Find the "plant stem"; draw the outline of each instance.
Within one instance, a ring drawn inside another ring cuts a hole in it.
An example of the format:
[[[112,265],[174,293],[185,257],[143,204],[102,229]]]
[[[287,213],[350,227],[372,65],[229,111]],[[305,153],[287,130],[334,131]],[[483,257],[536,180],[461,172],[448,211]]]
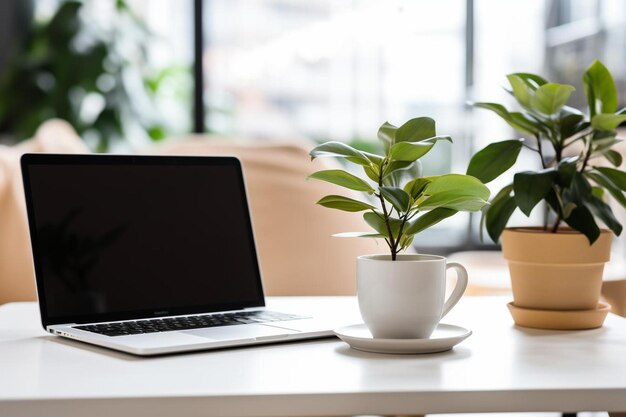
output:
[[[403,217],[402,222],[399,229],[398,235],[398,239],[396,241],[396,245],[395,250],[396,254],[398,251],[398,247],[400,243],[401,238],[405,224],[406,223],[409,212],[407,211]]]
[[[389,217],[384,198],[381,193],[377,193],[381,203],[384,219],[387,229],[389,236],[390,245],[392,261],[396,261],[397,248],[397,244],[393,236],[390,224]],[[380,171],[379,178],[379,187],[383,187],[383,179],[384,163],[383,163]]]
[[[562,218],[561,213],[557,213],[557,219],[551,230],[551,233],[557,233]]]
[[[537,141],[537,145],[538,147],[537,151],[539,154],[542,166],[545,170],[546,166],[543,154],[542,143],[540,135],[535,135]]]
[[[589,143],[587,148],[587,152],[584,159],[583,164],[580,171],[581,174],[584,173],[592,152],[592,137],[589,137]]]

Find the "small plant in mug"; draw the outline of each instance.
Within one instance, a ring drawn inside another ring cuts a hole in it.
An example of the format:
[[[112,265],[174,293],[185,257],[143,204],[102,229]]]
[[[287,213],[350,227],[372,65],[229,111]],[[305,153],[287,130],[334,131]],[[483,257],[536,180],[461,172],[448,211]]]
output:
[[[357,166],[363,171],[360,177],[342,169],[323,170],[313,173],[310,177],[363,193],[370,198],[359,200],[339,195],[327,195],[316,203],[325,207],[351,212],[364,212],[363,217],[366,223],[373,228],[374,232],[351,232],[334,235],[342,237],[382,238],[387,243],[392,260],[396,260],[397,254],[411,245],[416,234],[461,211],[479,211],[486,205],[490,194],[488,188],[472,175],[450,174],[434,176],[422,176],[421,158],[429,152],[438,141],[453,142],[449,136],[437,136],[434,120],[427,117],[413,118],[397,128],[386,121],[378,131],[378,138],[383,144],[384,154],[380,155],[358,150],[343,143],[332,141],[321,144],[310,151],[311,158],[324,157],[337,157]]]

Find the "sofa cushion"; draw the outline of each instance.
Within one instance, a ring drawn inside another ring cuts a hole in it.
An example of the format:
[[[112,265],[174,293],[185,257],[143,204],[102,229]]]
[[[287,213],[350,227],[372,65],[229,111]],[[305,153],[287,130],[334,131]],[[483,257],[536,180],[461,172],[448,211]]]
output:
[[[19,162],[21,155],[28,152],[67,153],[87,153],[88,149],[69,124],[60,120],[50,120],[40,127],[33,138],[12,147],[0,146],[0,304],[12,301],[21,301],[36,300],[36,295],[33,268],[23,188]]]

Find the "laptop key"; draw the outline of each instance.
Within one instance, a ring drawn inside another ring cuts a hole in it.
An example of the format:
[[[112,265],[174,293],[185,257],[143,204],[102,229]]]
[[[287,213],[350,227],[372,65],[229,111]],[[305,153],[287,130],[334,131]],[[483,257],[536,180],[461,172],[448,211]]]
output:
[[[247,324],[301,319],[306,317],[265,311],[251,311],[247,312],[225,313],[157,319],[150,319],[124,322],[120,322],[74,326],[74,328],[107,336],[113,337],[127,335],[136,335],[170,331],[174,331]]]

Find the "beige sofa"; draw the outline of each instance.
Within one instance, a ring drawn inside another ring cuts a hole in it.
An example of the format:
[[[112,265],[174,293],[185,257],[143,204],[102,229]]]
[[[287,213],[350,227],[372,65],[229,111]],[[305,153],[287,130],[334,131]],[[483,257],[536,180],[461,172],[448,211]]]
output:
[[[309,144],[228,141],[202,136],[193,136],[165,143],[142,152],[157,154],[232,155],[242,159],[247,186],[265,290],[267,295],[349,295],[355,293],[355,257],[362,254],[384,252],[387,248],[372,240],[332,238],[331,234],[346,231],[368,230],[358,215],[327,209],[314,204],[324,195],[337,193],[337,188],[329,183],[305,179],[311,172],[331,165],[329,160],[310,161],[308,154]],[[85,153],[89,151],[69,125],[61,121],[50,121],[41,126],[34,138],[15,147],[0,147],[0,304],[11,301],[36,299],[19,162],[20,155],[25,152],[46,152]]]

